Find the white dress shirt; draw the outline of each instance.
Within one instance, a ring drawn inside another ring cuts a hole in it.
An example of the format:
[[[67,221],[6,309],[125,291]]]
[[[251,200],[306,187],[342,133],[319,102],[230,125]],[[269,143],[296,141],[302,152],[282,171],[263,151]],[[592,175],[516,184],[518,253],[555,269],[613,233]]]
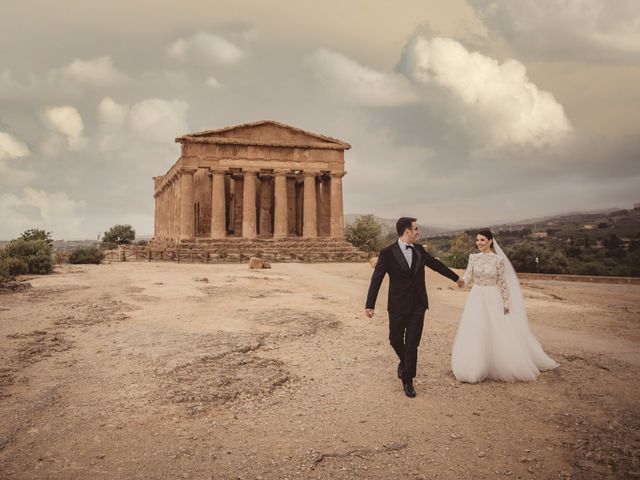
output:
[[[411,244],[407,244],[404,242],[398,239],[398,243],[403,254],[407,262],[409,267],[411,267],[413,254],[413,250],[410,248],[406,248],[409,246],[414,246]]]

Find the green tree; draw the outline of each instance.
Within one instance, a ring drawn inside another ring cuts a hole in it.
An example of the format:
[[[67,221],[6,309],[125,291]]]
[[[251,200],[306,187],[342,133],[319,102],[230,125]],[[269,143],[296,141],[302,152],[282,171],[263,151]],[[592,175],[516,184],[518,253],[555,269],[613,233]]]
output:
[[[572,240],[571,242],[564,246],[564,252],[567,257],[578,258],[580,257],[582,253],[582,249]]]
[[[607,250],[615,250],[620,248],[623,244],[622,240],[614,233],[613,233],[608,236],[610,237],[603,239],[603,244]]]
[[[519,272],[542,273],[566,273],[568,268],[568,261],[561,248],[553,244],[550,244],[546,246],[528,241],[523,241],[508,247],[505,252],[513,265],[515,270]]]
[[[380,237],[381,233],[381,227],[375,220],[374,216],[372,214],[359,216],[352,224],[346,226],[345,231],[345,239],[353,245],[364,251],[371,252],[378,251],[381,247],[381,241]]]
[[[39,240],[43,240],[52,245],[53,243],[52,233],[41,229],[37,229],[33,228],[34,229],[29,229],[22,233],[19,238],[26,241]]]
[[[513,265],[514,269],[518,272],[538,272],[541,258],[542,256],[542,249],[537,245],[528,241],[524,241],[515,244],[508,248],[505,252]],[[535,261],[537,257],[538,262]]]
[[[446,257],[447,264],[454,268],[465,268],[468,260],[469,254],[473,252],[475,245],[474,238],[466,232],[452,240],[451,247]]]
[[[129,244],[133,242],[135,238],[135,230],[130,226],[132,225],[116,225],[112,227],[106,232],[105,231],[102,237],[102,243],[108,243],[121,245],[124,244]]]
[[[397,234],[395,231],[391,231],[385,235],[382,241],[382,244],[387,245],[391,244],[397,241],[398,237],[397,238]]]
[[[549,255],[545,255],[545,262],[542,266],[540,270],[544,273],[556,273],[558,274],[567,273],[568,266],[568,262],[566,256],[560,251],[556,251]]]
[[[628,262],[630,270],[630,275],[636,277],[640,276],[640,250],[635,250],[629,254],[628,258]]]

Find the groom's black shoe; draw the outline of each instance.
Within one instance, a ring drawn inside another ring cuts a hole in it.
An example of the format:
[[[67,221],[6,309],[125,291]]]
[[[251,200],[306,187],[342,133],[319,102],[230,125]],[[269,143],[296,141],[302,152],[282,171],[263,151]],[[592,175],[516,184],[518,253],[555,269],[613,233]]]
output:
[[[414,388],[413,384],[411,380],[407,382],[403,381],[403,386],[406,396],[413,398],[416,396],[416,392]]]
[[[400,380],[402,378],[404,373],[404,369],[402,365],[403,364],[399,364],[397,370],[397,376]]]

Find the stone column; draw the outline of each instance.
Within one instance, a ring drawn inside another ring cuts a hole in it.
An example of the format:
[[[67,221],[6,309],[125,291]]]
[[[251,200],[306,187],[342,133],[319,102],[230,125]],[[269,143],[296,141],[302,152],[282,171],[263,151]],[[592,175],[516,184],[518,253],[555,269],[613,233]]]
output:
[[[191,239],[195,237],[195,225],[194,202],[194,176],[196,168],[180,170],[180,239]]]
[[[259,216],[259,235],[262,237],[269,237],[273,235],[272,226],[272,197],[273,199],[272,175],[263,173],[259,177],[261,184],[260,183]]]
[[[215,239],[226,238],[226,216],[225,181],[225,171],[220,169],[211,169],[212,179],[212,199],[211,206],[212,210],[211,221],[211,238]]]
[[[159,194],[161,211],[160,214],[160,227],[159,236],[165,239],[166,235],[166,214],[167,209],[166,204],[166,198],[165,189],[162,189]]]
[[[330,235],[332,238],[339,239],[344,239],[344,234],[343,202],[342,183],[342,178],[347,172],[331,172],[331,212]]]
[[[303,214],[303,238],[317,238],[317,222],[316,199],[316,176],[319,172],[308,172],[303,172],[304,180]]]
[[[159,228],[159,220],[160,204],[160,200],[159,195],[155,195],[154,200],[155,209],[154,212],[154,238],[158,238]]]
[[[175,194],[177,182],[176,179],[180,176],[177,173],[171,180],[169,185],[168,194],[168,198],[171,212],[170,223],[171,238],[175,243],[179,237],[177,227],[179,219],[179,211],[176,207],[176,194]]]
[[[274,239],[283,239],[287,237],[288,228],[287,193],[286,184],[288,171],[283,171],[277,170],[274,172],[275,178],[275,191],[274,198],[275,202],[274,221]]]
[[[163,221],[162,219],[163,226],[162,233],[164,238],[167,239],[169,236],[170,227],[169,229],[170,213],[170,208],[168,198],[168,189],[166,185],[165,185],[162,192],[163,202]]]
[[[171,237],[174,242],[176,242],[179,240],[180,226],[180,213],[177,190],[178,180],[180,176],[179,173],[177,173],[172,177],[170,185],[170,199],[172,214]]]
[[[257,237],[256,212],[256,170],[243,170],[244,181],[243,182],[243,210],[242,233],[242,237],[252,239]]]

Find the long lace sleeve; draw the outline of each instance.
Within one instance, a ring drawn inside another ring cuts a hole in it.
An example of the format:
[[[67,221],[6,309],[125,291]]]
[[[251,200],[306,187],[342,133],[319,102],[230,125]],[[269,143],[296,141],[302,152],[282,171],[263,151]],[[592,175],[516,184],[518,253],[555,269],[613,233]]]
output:
[[[470,254],[469,257],[467,267],[463,276],[464,277],[462,277],[466,285],[472,282],[473,280],[473,260],[474,256]]]
[[[509,307],[509,299],[510,301],[509,294],[507,284],[505,278],[504,260],[499,257],[497,265],[497,285],[499,289],[504,302],[505,306]]]

